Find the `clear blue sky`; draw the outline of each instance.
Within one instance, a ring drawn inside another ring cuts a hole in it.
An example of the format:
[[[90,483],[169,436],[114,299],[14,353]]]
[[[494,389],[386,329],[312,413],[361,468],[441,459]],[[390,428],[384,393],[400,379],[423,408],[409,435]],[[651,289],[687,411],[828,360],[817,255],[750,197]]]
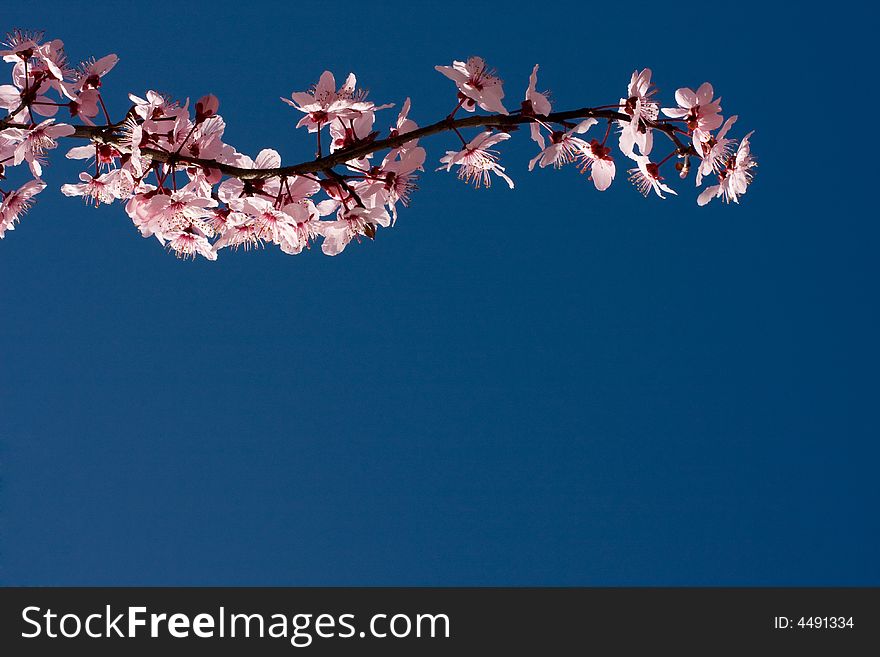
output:
[[[873,124],[866,53],[857,50],[869,20],[758,3],[685,5],[574,4],[575,21],[559,6],[469,2],[429,10],[421,3],[246,3],[221,1],[166,6],[56,3],[4,7],[1,28],[36,27],[65,40],[72,58],[116,52],[122,60],[105,82],[110,109],[124,113],[126,94],[155,88],[180,97],[218,94],[229,140],[245,153],[276,146],[288,162],[309,157],[312,147],[279,97],[308,87],[324,69],[356,73],[376,101],[413,100],[412,117],[424,125],[449,111],[454,89],[432,66],[478,53],[499,69],[512,102],[519,99],[535,62],[559,109],[617,101],[634,67],[651,66],[667,104],[675,88],[713,81],[727,114],[739,113],[738,136],[753,128],[759,176],[741,206],[698,208],[690,185],[675,182],[681,197],[642,199],[622,177],[603,195],[574,170],[526,172],[533,148],[522,133],[502,146],[517,189],[472,190],[447,173],[428,173],[396,228],[333,259],[314,252],[291,258],[278,251],[222,253],[219,262],[180,262],[138,234],[119,207],[92,210],[56,192],[78,169],[57,157],[44,177],[50,186],[22,225],[0,244],[0,582],[11,584],[541,585],[880,584],[878,500],[878,230],[868,156],[859,154],[854,116]],[[434,163],[455,140],[442,136],[424,142]]]

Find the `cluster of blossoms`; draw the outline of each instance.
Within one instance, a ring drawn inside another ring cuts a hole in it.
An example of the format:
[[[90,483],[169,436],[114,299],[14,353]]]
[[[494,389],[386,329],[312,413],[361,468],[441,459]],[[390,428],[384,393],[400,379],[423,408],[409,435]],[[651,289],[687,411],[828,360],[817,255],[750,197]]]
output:
[[[12,191],[0,191],[0,238],[12,228],[46,185],[41,178],[47,154],[63,136],[86,139],[89,143],[68,150],[66,158],[88,162],[77,183],[63,184],[61,192],[94,205],[120,203],[142,237],[153,237],[180,257],[216,259],[220,250],[276,244],[286,254],[297,254],[319,242],[324,253],[336,256],[352,241],[375,238],[378,230],[395,224],[399,205],[407,206],[427,156],[418,140],[438,132],[453,131],[462,146],[440,158],[441,170],[456,167],[459,178],[486,187],[496,175],[513,188],[515,183],[500,163],[497,145],[509,138],[518,125],[527,123],[539,151],[527,168],[575,164],[601,192],[612,184],[617,170],[609,139],[615,127],[618,150],[630,161],[629,178],[641,193],[673,193],[659,171],[672,157],[682,179],[686,177],[695,159],[697,186],[706,178],[714,181],[697,196],[700,206],[717,197],[736,202],[746,191],[756,166],[749,150],[749,134],[738,143],[726,136],[737,117],[724,120],[711,85],[676,91],[677,108],[660,108],[649,68],[633,73],[625,98],[614,104],[554,114],[548,94],[537,91],[538,65],[533,68],[521,106],[511,113],[504,107],[503,81],[478,57],[435,68],[458,87],[457,104],[445,119],[420,129],[410,117],[410,102],[407,98],[385,138],[376,127],[376,112],[393,106],[370,101],[351,73],[339,88],[332,73],[324,71],[314,88],[280,99],[301,114],[296,126],[315,134],[316,159],[283,167],[277,150],[265,149],[252,158],[224,141],[225,124],[214,95],[180,103],[155,91],[128,95],[132,106],[120,121],[111,121],[101,96],[102,79],[118,62],[114,54],[70,68],[61,42],[18,31],[9,35],[0,56],[13,66],[11,85],[0,85],[0,106],[8,111],[0,121],[0,181],[13,166],[26,163],[31,178]],[[655,162],[651,157],[656,132],[670,138],[672,152]],[[478,107],[488,113],[455,119],[458,111],[475,112]],[[66,113],[80,125],[56,122],[58,113]],[[461,131],[479,127],[479,133],[468,141]]]

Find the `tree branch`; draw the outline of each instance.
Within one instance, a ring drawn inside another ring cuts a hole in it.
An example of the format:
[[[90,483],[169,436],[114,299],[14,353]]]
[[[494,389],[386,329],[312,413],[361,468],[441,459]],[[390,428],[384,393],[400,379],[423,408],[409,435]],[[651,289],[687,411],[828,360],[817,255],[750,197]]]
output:
[[[223,174],[243,180],[260,180],[270,178],[325,172],[334,167],[379,151],[396,148],[412,140],[462,128],[489,127],[507,131],[535,120],[533,116],[517,113],[508,115],[495,114],[470,116],[457,119],[447,118],[430,125],[384,139],[354,144],[312,161],[276,168],[254,169],[243,168],[210,160],[144,147],[139,150],[155,162],[188,165],[219,170]],[[630,122],[630,114],[608,109],[597,109],[586,107],[537,117],[543,121],[561,124],[577,119],[596,118]],[[106,126],[75,126],[75,131],[70,137],[84,139],[113,146],[122,152],[128,152],[121,144],[122,135],[118,132],[124,121]],[[692,146],[683,143],[678,136],[676,127],[668,123],[648,121],[647,126],[665,134],[671,139],[680,155],[697,155]],[[0,127],[29,127],[24,125],[7,124],[2,120]]]

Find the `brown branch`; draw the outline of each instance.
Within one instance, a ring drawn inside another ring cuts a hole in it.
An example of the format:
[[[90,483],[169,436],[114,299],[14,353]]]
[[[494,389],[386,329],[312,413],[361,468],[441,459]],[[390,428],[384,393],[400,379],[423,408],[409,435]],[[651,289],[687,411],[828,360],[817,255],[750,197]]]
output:
[[[324,173],[348,161],[358,159],[375,152],[396,148],[410,141],[436,134],[462,128],[485,127],[508,131],[519,125],[532,122],[534,117],[517,113],[509,115],[477,115],[455,119],[447,118],[430,125],[380,140],[358,143],[311,161],[283,167],[260,169],[243,168],[214,161],[146,147],[140,149],[141,154],[157,162],[179,165],[189,165],[218,170],[228,176],[244,180],[256,180],[313,173]],[[538,118],[549,123],[567,124],[570,120],[591,118],[615,120],[627,122],[631,121],[631,115],[608,109],[585,108],[552,113]],[[123,122],[104,126],[75,126],[75,132],[69,137],[85,139],[113,146],[122,152],[127,152],[121,145],[121,136],[119,129]],[[697,155],[692,147],[683,143],[677,135],[677,129],[673,124],[649,121],[645,125],[665,134],[671,139],[680,155]],[[29,127],[7,122],[11,115],[0,121],[0,127]]]

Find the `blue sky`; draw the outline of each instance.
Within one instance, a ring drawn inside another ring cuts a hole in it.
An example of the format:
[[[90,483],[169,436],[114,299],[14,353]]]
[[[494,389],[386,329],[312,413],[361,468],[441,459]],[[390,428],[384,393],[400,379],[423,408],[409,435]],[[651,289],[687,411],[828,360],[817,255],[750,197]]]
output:
[[[500,70],[510,99],[519,99],[535,62],[559,109],[617,102],[634,68],[650,66],[668,104],[676,87],[713,82],[727,114],[739,114],[736,137],[753,128],[759,176],[740,206],[697,208],[691,185],[673,182],[682,196],[665,201],[639,196],[622,175],[604,195],[574,170],[526,172],[533,149],[523,132],[503,145],[503,161],[518,187],[474,191],[446,172],[428,172],[396,228],[339,256],[223,253],[217,263],[178,261],[138,234],[119,207],[91,209],[54,191],[78,170],[55,156],[40,203],[0,245],[0,581],[6,584],[550,585],[879,584],[878,458],[877,223],[869,188],[851,123],[865,105],[863,15],[842,19],[760,3],[656,9],[631,3],[577,9],[576,21],[559,7],[474,2],[438,10],[436,4],[376,3],[370,8],[340,0],[324,7],[218,1],[162,10],[96,2],[87,9],[51,2],[4,9],[1,28],[30,27],[63,39],[73,59],[116,52],[122,61],[105,81],[110,111],[124,113],[127,93],[154,88],[179,97],[219,96],[230,142],[246,153],[275,146],[289,163],[310,157],[312,147],[279,97],[309,87],[326,67],[341,76],[353,69],[377,102],[413,100],[412,118],[424,125],[448,112],[455,92],[432,66],[479,53]],[[456,142],[440,135],[424,142],[432,163]]]

